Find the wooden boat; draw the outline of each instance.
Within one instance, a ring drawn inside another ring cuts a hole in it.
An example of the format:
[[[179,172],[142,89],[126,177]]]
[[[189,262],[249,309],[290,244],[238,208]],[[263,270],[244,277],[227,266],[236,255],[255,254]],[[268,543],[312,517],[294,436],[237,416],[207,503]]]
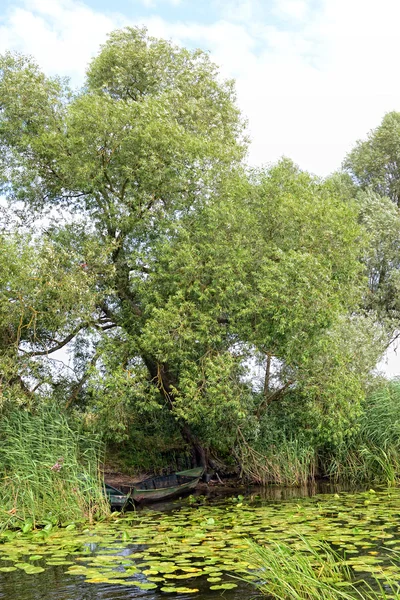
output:
[[[182,495],[191,491],[196,487],[204,471],[203,467],[196,468],[182,471],[166,476],[153,477],[136,484],[129,488],[130,492],[130,496],[136,503],[144,503],[165,500]],[[124,490],[127,488],[124,485]]]
[[[130,494],[125,494],[120,490],[109,485],[105,483],[104,486],[104,492],[110,504],[112,509],[119,510],[123,510],[128,502],[130,498]]]

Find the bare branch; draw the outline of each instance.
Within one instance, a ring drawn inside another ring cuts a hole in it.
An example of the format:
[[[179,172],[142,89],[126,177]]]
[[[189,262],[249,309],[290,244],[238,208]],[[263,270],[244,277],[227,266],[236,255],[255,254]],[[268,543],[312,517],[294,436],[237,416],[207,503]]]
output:
[[[257,418],[259,419],[264,409],[268,406],[274,401],[278,400],[284,393],[294,382],[292,381],[287,381],[282,387],[277,389],[272,393],[265,397],[263,401],[259,405],[255,413]]]
[[[65,346],[76,337],[77,334],[83,329],[88,326],[88,323],[84,323],[72,331],[64,340],[60,341],[56,340],[56,345],[51,348],[41,351],[37,351],[27,352],[20,350],[25,353],[23,354],[28,357],[40,356],[44,356],[50,354],[59,350]]]

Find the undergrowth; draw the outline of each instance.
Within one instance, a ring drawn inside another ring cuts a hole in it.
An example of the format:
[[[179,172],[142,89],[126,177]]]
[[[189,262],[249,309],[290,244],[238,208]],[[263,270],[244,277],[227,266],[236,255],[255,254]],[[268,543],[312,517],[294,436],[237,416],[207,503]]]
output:
[[[332,451],[326,452],[322,459],[322,467],[326,475],[332,478],[348,481],[352,483],[371,482],[379,482],[394,485],[400,482],[400,381],[393,381],[373,393],[366,399],[363,411],[359,419],[358,428],[355,435],[347,439],[338,447]]]
[[[324,477],[356,485],[363,483],[383,483],[394,485],[400,483],[400,381],[394,381],[386,384],[366,398],[360,415],[351,432],[339,436],[340,443],[320,445],[310,429],[304,429],[304,419],[297,421],[292,414],[286,414],[285,410],[273,407],[266,417],[257,436],[239,434],[238,442],[235,452],[242,474],[257,484],[304,485],[318,477]]]

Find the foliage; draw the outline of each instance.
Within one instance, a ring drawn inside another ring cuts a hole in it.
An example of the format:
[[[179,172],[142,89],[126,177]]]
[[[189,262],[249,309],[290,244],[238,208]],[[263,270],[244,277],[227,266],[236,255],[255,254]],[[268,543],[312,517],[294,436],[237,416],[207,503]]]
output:
[[[353,150],[349,153],[344,162],[344,168],[361,191],[357,196],[360,207],[360,220],[369,235],[369,244],[363,258],[369,281],[369,291],[364,300],[365,309],[373,314],[378,322],[387,328],[388,344],[397,334],[399,319],[399,270],[400,262],[399,243],[400,221],[399,213],[400,201],[400,172],[399,168],[400,146],[400,113],[392,112],[385,115],[380,125],[370,133],[365,141],[359,141]]]
[[[31,59],[7,53],[0,59],[0,157],[1,189],[16,215],[52,218],[52,225],[29,239],[22,239],[24,250],[14,250],[12,269],[3,284],[16,312],[11,325],[17,336],[8,345],[12,371],[6,382],[8,388],[25,386],[25,404],[48,396],[83,415],[94,430],[106,432],[107,440],[126,440],[144,419],[153,423],[161,413],[166,436],[177,427],[200,461],[205,463],[207,450],[244,457],[243,449],[251,447],[272,404],[279,406],[283,420],[290,419],[293,403],[285,403],[285,397],[294,398],[299,429],[304,430],[307,449],[299,467],[315,462],[307,448],[339,441],[354,430],[369,374],[384,346],[380,333],[358,314],[367,287],[360,258],[366,251],[366,239],[349,181],[339,177],[324,181],[303,172],[287,159],[270,168],[250,171],[242,165],[247,143],[232,81],[223,81],[206,53],[183,49],[148,36],[144,29],[130,28],[114,32],[89,66],[83,89],[73,93],[64,79],[46,77]],[[45,357],[73,344],[74,374],[56,373]],[[262,391],[255,389],[250,366],[255,358],[264,364]],[[297,451],[294,428],[285,438],[289,455]],[[19,285],[22,290],[22,303],[15,300]],[[354,350],[362,342],[365,352]]]
[[[363,189],[371,189],[379,195],[390,198],[396,205],[400,207],[400,174],[399,170],[400,158],[400,112],[391,112],[386,114],[380,125],[369,133],[367,140],[363,141],[358,141],[354,149],[349,153],[344,162],[344,169],[351,174],[357,184]]]
[[[27,404],[33,402],[33,391],[41,390],[45,395],[47,383],[53,381],[48,366],[43,360],[55,350],[65,345],[66,341],[73,339],[81,327],[85,326],[89,327],[94,322],[93,313],[95,305],[95,297],[88,282],[92,278],[83,271],[76,256],[68,248],[63,248],[54,240],[44,237],[39,240],[24,235],[0,233],[0,361],[1,367],[0,408],[4,402]]]
[[[146,378],[155,382],[158,366],[153,356],[147,356],[139,340],[149,309],[131,285],[131,273],[137,268],[145,277],[147,252],[162,235],[170,236],[181,211],[189,211],[206,200],[244,153],[243,125],[236,107],[232,83],[220,81],[216,68],[205,53],[177,48],[169,43],[148,37],[144,30],[130,28],[112,34],[98,57],[91,62],[85,86],[80,94],[73,95],[63,80],[46,78],[32,62],[20,56],[4,55],[1,65],[0,93],[2,98],[0,125],[4,179],[3,191],[11,201],[24,199],[28,213],[35,209],[49,210],[59,205],[74,218],[74,226],[63,226],[58,218],[48,234],[68,251],[72,248],[78,256],[93,299],[87,307],[99,332],[118,326],[120,335],[127,337],[131,362],[147,370]],[[80,322],[76,328],[77,356],[83,358],[77,370],[79,378],[70,400],[75,400],[100,358],[101,348],[93,353],[78,334],[88,330],[87,323]],[[86,233],[81,226],[82,219],[89,219]],[[105,254],[108,258],[99,265],[98,257]],[[138,386],[147,387],[143,381]]]
[[[99,468],[99,462],[102,456],[102,446],[97,440],[84,434],[79,426],[70,423],[63,414],[53,408],[42,407],[37,413],[19,410],[15,410],[4,415],[0,421],[0,499],[1,523],[2,527],[17,526],[30,520],[32,527],[48,523],[52,525],[84,519],[91,521],[95,518],[109,514],[109,508],[103,494]]]
[[[361,267],[358,260],[359,232],[353,206],[344,203],[320,182],[301,172],[287,160],[268,171],[254,174],[251,181],[240,179],[227,188],[221,199],[182,219],[175,239],[163,241],[147,270],[147,278],[135,280],[135,288],[152,309],[143,331],[143,343],[150,354],[168,366],[174,386],[175,411],[205,433],[208,418],[211,441],[221,427],[234,438],[237,427],[250,419],[253,413],[260,417],[270,402],[280,400],[286,389],[304,387],[310,397],[316,388],[325,395],[324,405],[327,411],[338,393],[325,383],[329,375],[340,380],[343,400],[339,397],[332,413],[340,411],[345,423],[351,415],[348,405],[354,405],[356,413],[362,394],[366,373],[375,363],[377,354],[363,355],[364,364],[351,365],[353,347],[343,356],[345,326],[340,326],[340,315],[356,305],[362,284]],[[275,384],[268,374],[258,405],[254,405],[255,396],[245,383],[248,360],[255,355],[275,357]],[[329,371],[327,365],[336,338],[338,349]],[[318,372],[315,367],[318,359],[324,362]],[[358,386],[356,396],[349,385]],[[338,421],[333,415],[330,427]]]
[[[367,311],[387,329],[389,339],[394,335],[398,327],[400,316],[400,309],[398,301],[400,294],[400,215],[398,207],[387,198],[381,197],[369,190],[365,192],[360,192],[357,197],[360,205],[360,220],[368,235],[368,242],[363,259],[368,274],[368,292],[365,297],[364,304]]]
[[[358,427],[358,419],[362,413],[367,385],[373,380],[372,371],[380,358],[386,345],[387,338],[385,329],[376,326],[374,319],[369,316],[353,315],[339,318],[335,325],[320,338],[314,355],[305,360],[301,368],[301,377],[297,391],[298,399],[298,410],[303,410],[302,417],[299,423],[301,429],[317,448],[330,442],[336,445],[356,431]]]

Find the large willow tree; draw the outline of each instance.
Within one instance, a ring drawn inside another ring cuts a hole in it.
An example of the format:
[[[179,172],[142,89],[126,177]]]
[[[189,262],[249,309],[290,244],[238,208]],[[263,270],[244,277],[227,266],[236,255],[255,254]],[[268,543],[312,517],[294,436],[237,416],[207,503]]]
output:
[[[360,260],[360,234],[355,205],[343,200],[336,187],[302,173],[286,160],[273,169],[247,174],[242,165],[246,144],[232,82],[223,81],[205,53],[178,48],[167,42],[150,38],[143,29],[115,31],[89,66],[83,88],[75,93],[63,79],[47,78],[30,58],[6,54],[0,61],[0,129],[2,193],[7,196],[17,216],[33,223],[41,252],[56,251],[55,267],[62,265],[58,284],[45,269],[37,280],[38,289],[52,291],[32,304],[40,329],[33,333],[29,310],[26,314],[25,340],[13,340],[16,355],[36,360],[74,342],[76,377],[70,384],[55,382],[67,406],[85,406],[112,431],[125,430],[134,411],[165,411],[175,419],[185,440],[192,445],[201,461],[205,461],[204,446],[225,450],[234,445],[250,423],[256,424],[271,404],[294,390],[311,410],[316,430],[326,439],[340,424],[345,428],[356,414],[368,361],[359,369],[343,341],[347,326],[343,320],[357,305],[362,283]],[[249,379],[249,359],[263,361],[265,377],[258,395]],[[39,243],[37,236],[39,216],[44,230]],[[14,289],[11,273],[6,289]],[[40,386],[40,368],[33,374]]]

